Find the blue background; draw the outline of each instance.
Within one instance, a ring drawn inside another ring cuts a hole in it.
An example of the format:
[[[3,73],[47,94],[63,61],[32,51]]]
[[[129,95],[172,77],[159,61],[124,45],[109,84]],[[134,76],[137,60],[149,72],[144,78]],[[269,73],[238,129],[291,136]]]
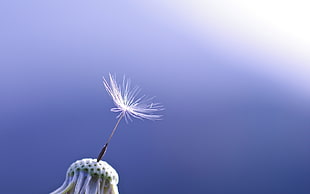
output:
[[[164,119],[156,122],[136,120],[128,124],[122,121],[112,141],[104,159],[117,169],[120,177],[119,192],[128,194],[177,193],[181,194],[198,193],[220,194],[225,193],[305,194],[310,192],[310,117],[309,94],[302,89],[298,89],[275,76],[262,73],[251,67],[270,66],[274,64],[294,65],[294,60],[285,60],[270,53],[256,52],[255,45],[242,49],[238,43],[225,45],[225,41],[219,42],[212,28],[203,35],[203,41],[190,33],[182,23],[157,7],[151,12],[138,1],[126,2],[114,1],[4,1],[0,3],[1,28],[0,61],[0,146],[1,156],[0,193],[48,193],[60,186],[65,178],[65,173],[70,164],[76,160],[88,157],[96,158],[116,121],[116,114],[109,111],[114,105],[102,84],[102,76],[108,76],[108,72],[115,73],[120,79],[124,74],[130,77],[134,85],[141,86],[143,95],[156,96],[155,102],[160,102],[165,106]],[[304,82],[301,88],[309,87],[309,82]],[[282,74],[280,67],[276,72]]]

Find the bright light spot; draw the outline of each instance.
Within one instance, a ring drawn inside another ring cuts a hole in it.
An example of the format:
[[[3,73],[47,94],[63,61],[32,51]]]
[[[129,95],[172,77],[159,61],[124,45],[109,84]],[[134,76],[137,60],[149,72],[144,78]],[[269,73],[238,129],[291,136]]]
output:
[[[181,0],[158,0],[151,3],[148,1],[149,7],[157,10],[162,10],[161,16],[168,20],[173,16],[175,21],[179,21],[180,26],[193,37],[207,46],[210,41],[210,36],[218,47],[218,52],[225,53],[246,54],[250,53],[253,57],[266,56],[276,59],[279,63],[257,66],[249,64],[242,68],[248,68],[268,74],[276,79],[281,80],[286,84],[293,84],[293,87],[300,87],[302,90],[310,92],[310,26],[309,22],[310,18],[310,1],[304,0],[286,1],[288,0],[237,0],[233,1],[229,0],[193,0],[189,1]]]

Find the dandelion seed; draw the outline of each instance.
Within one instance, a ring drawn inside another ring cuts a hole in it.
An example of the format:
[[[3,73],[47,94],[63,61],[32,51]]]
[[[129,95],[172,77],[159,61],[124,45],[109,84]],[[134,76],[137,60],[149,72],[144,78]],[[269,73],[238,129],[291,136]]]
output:
[[[116,107],[111,109],[112,112],[120,112],[118,118],[123,116],[127,119],[131,119],[131,117],[142,119],[157,120],[161,119],[162,115],[152,114],[155,112],[163,110],[162,104],[150,102],[154,98],[146,98],[145,95],[138,97],[137,96],[141,90],[137,86],[130,89],[130,81],[124,77],[122,86],[118,85],[116,81],[116,78],[109,74],[110,85],[105,78],[103,82],[106,89],[110,96],[111,96]]]
[[[163,106],[160,104],[151,102],[154,97],[148,98],[144,95],[140,97],[136,96],[141,92],[138,86],[131,88],[130,81],[129,79],[123,78],[122,86],[118,84],[115,77],[109,74],[109,79],[110,83],[103,77],[103,82],[106,90],[111,97],[116,107],[111,109],[112,112],[119,112],[118,117],[117,115],[118,120],[109,138],[98,156],[97,161],[101,159],[105,153],[108,145],[114,133],[123,117],[124,117],[126,121],[131,120],[132,122],[132,118],[154,120],[160,120],[162,116],[154,113],[163,110]]]
[[[103,161],[97,162],[96,159],[81,159],[83,160],[78,160],[72,164],[68,169],[66,174],[66,178],[62,186],[50,194],[119,194],[117,185],[119,180],[118,175],[114,168],[107,163]]]

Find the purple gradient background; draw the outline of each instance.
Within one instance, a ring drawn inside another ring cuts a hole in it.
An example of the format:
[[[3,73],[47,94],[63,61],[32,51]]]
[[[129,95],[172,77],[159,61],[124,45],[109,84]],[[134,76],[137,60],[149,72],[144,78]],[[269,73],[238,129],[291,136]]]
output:
[[[176,193],[182,194],[197,193],[223,194],[228,193],[275,194],[310,193],[310,110],[309,101],[305,92],[293,92],[294,88],[289,87],[271,76],[265,76],[251,68],[246,68],[246,63],[254,66],[295,63],[261,53],[248,55],[240,50],[237,44],[219,48],[212,31],[203,38],[209,42],[205,44],[189,34],[179,22],[155,10],[149,12],[139,5],[139,1],[128,2],[114,1],[1,1],[0,6],[0,42],[0,89],[0,120],[1,182],[0,193],[48,193],[61,185],[68,167],[75,160],[87,157],[96,157],[116,122],[115,115],[108,110],[114,105],[102,86],[102,76],[107,76],[109,72],[115,73],[120,77],[125,74],[141,87],[143,93],[153,96],[165,105],[164,120],[156,122],[138,121],[128,124],[122,122],[112,141],[109,149],[104,159],[118,170],[120,176],[119,193],[131,194]]]

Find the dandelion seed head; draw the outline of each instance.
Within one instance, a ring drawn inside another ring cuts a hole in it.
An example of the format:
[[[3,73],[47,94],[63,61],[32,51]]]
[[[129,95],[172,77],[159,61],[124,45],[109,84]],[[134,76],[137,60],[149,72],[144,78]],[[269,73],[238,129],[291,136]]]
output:
[[[141,119],[156,120],[160,120],[162,116],[155,113],[164,109],[160,103],[155,103],[151,102],[154,98],[148,98],[144,95],[138,97],[140,92],[140,88],[136,86],[136,87],[131,88],[131,84],[130,80],[123,77],[122,85],[118,84],[116,80],[116,77],[109,74],[109,82],[103,77],[103,81],[105,88],[111,97],[116,107],[112,108],[111,111],[119,113],[118,118],[124,116],[127,122],[133,118]]]
[[[103,161],[96,162],[98,161],[96,159],[86,158],[87,159],[78,160],[70,165],[68,169],[66,174],[66,178],[62,186],[50,194],[57,194],[61,193],[66,194],[71,194],[75,193],[84,194],[88,193],[99,194],[119,194],[117,186],[119,179],[118,175],[114,168],[107,163]]]

